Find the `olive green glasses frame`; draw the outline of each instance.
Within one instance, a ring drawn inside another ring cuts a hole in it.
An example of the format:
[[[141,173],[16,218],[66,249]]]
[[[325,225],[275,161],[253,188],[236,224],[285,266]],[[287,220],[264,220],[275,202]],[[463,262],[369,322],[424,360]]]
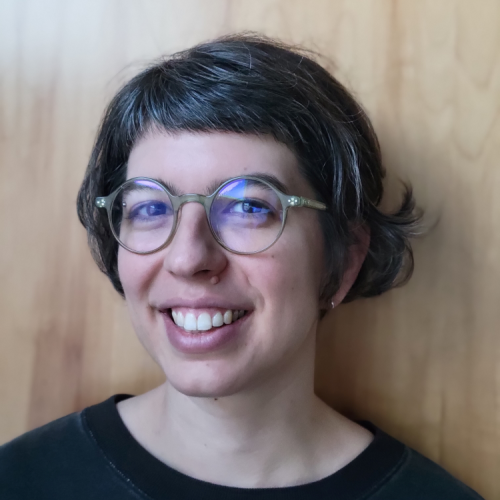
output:
[[[106,197],[96,197],[95,202],[96,207],[106,209],[111,230],[115,238],[122,247],[133,253],[148,255],[164,248],[173,240],[179,221],[179,210],[184,204],[192,202],[200,203],[205,209],[210,231],[217,242],[225,249],[236,254],[248,255],[262,252],[272,246],[279,238],[283,232],[289,207],[303,207],[322,211],[328,209],[324,203],[299,196],[293,196],[285,194],[268,181],[257,176],[241,176],[229,179],[221,184],[213,193],[207,196],[195,194],[172,195],[164,184],[154,179],[146,177],[136,177],[128,180]]]

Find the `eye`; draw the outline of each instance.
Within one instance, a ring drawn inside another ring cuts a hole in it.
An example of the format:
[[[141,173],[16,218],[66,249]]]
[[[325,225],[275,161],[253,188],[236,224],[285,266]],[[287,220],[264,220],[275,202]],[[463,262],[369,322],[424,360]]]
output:
[[[168,215],[172,215],[172,208],[165,203],[160,201],[155,201],[153,200],[151,201],[144,202],[131,208],[130,212],[126,216],[127,219],[138,220],[150,220],[156,217]]]
[[[272,213],[273,209],[266,203],[262,200],[246,198],[241,200],[236,200],[227,207],[225,211],[231,213],[236,213],[244,215],[266,215]]]

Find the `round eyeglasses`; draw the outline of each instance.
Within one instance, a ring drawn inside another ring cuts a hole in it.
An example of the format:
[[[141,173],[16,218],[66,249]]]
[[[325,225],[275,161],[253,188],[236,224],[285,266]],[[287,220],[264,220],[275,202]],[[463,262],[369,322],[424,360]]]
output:
[[[261,252],[272,246],[282,234],[286,219],[288,208],[293,207],[305,207],[320,210],[326,210],[326,204],[302,197],[287,195],[266,180],[252,176],[243,176],[230,179],[221,184],[211,195],[187,194],[178,196],[171,194],[163,184],[156,180],[145,177],[137,177],[128,180],[108,196],[96,198],[95,203],[97,207],[106,209],[112,233],[120,245],[131,252],[139,254],[150,254],[167,246],[173,238],[177,227],[179,210],[184,203],[197,202],[204,206],[211,232],[218,243],[227,250],[237,254],[253,254]]]

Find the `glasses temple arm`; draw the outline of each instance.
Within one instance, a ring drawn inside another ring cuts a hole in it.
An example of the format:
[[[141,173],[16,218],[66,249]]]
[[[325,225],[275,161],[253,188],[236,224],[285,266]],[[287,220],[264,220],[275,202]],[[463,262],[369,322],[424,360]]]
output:
[[[288,202],[290,206],[305,207],[313,209],[322,210],[327,210],[326,204],[310,199],[302,197],[296,196],[292,196],[288,198]]]

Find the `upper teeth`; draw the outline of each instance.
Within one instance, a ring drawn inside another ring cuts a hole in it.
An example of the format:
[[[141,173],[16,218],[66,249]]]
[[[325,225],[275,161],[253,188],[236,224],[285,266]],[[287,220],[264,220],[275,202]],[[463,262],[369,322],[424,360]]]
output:
[[[174,321],[178,326],[182,327],[187,331],[193,332],[206,331],[215,327],[219,327],[225,324],[230,324],[243,316],[247,312],[244,310],[226,310],[224,314],[217,312],[211,315],[207,312],[202,312],[196,317],[194,313],[188,312],[184,314],[182,311],[172,309],[172,317]]]

